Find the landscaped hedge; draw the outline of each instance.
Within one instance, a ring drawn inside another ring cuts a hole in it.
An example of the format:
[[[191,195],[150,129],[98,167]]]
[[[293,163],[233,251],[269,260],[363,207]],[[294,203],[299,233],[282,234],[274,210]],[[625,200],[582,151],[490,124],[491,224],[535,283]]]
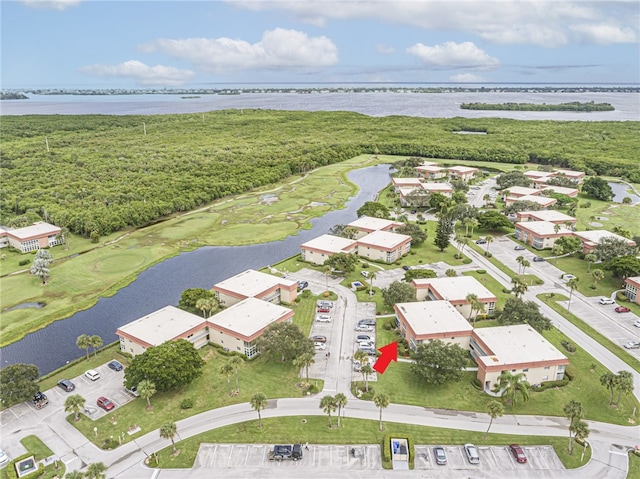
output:
[[[7,479],[18,479],[18,475],[16,471],[15,464],[34,455],[34,453],[28,452],[16,458],[7,465],[4,471]],[[19,479],[34,479],[39,477],[43,475],[45,471],[43,464],[39,462],[37,470],[33,472],[23,476]]]
[[[563,380],[552,381],[548,381],[544,382],[539,386],[533,386],[529,389],[535,392],[541,392],[547,389],[557,387],[561,387],[565,386],[569,383],[569,379],[561,379]]]
[[[392,437],[398,439],[406,439],[408,448],[409,460],[409,468],[414,470],[415,456],[415,444],[413,436],[409,434],[385,434],[382,441],[382,464],[384,469],[392,469],[391,456],[391,446],[390,441]]]
[[[574,353],[576,350],[576,346],[572,343],[566,340],[562,340],[561,343],[562,346],[569,352]]]

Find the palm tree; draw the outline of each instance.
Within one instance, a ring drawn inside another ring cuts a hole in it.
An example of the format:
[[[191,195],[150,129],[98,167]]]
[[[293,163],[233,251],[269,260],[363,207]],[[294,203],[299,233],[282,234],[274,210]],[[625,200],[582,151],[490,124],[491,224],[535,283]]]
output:
[[[251,407],[258,413],[258,420],[259,418],[258,428],[262,430],[261,415],[261,410],[266,408],[268,404],[268,400],[264,394],[259,392],[253,395],[250,400]]]
[[[86,351],[86,359],[89,360],[89,349],[91,346],[91,337],[85,334],[81,334],[81,335],[77,337],[76,342],[77,346],[81,349],[85,349]]]
[[[338,423],[338,427],[341,427],[341,412],[346,405],[348,401],[346,396],[342,393],[337,393],[335,397],[334,398],[337,408]]]
[[[464,251],[464,250],[469,243],[469,239],[465,237],[464,236],[460,242],[460,254],[462,258]]]
[[[170,439],[173,447],[174,455],[176,452],[176,448],[175,444],[174,439],[177,433],[177,427],[175,422],[170,421],[161,425],[159,431],[160,437],[164,439]]]
[[[573,429],[575,439],[581,442],[585,441],[590,434],[590,430],[588,425],[584,420],[579,420],[574,424]]]
[[[228,394],[230,395],[232,394],[230,378],[234,370],[233,366],[228,362],[223,364],[219,367],[219,373],[227,377],[228,387]]]
[[[579,282],[579,278],[577,277],[572,277],[567,283],[567,285],[570,289],[570,294],[567,309],[569,311],[570,307],[573,291],[577,289]]]
[[[151,410],[152,406],[150,402],[150,398],[156,393],[156,388],[154,383],[149,380],[145,379],[141,380],[137,386],[137,391],[140,396],[147,401],[147,410]]]
[[[371,296],[372,294],[373,280],[376,279],[376,275],[375,271],[371,271],[369,274],[368,280],[370,285],[370,289],[369,292]]]
[[[504,414],[505,410],[504,405],[500,402],[496,400],[492,400],[487,403],[486,410],[491,419],[488,428],[483,437],[486,437],[491,427],[493,421],[496,417],[500,417]]]
[[[579,401],[571,400],[564,406],[563,411],[565,415],[569,420],[569,444],[568,448],[569,454],[573,454],[573,445],[572,436],[573,428],[576,423],[582,419],[584,412],[582,404]]]
[[[594,269],[594,270],[591,274],[593,278],[594,282],[594,286],[596,289],[599,282],[600,281],[604,279],[605,275],[604,271],[600,269]]]
[[[445,271],[446,278],[447,277],[456,277],[457,275],[456,269],[450,268]]]
[[[526,283],[523,278],[517,276],[512,279],[512,284],[513,286],[511,292],[518,298],[523,295],[525,294],[528,289],[528,287]]]
[[[365,392],[369,393],[368,386],[368,381],[369,375],[373,374],[374,371],[372,367],[369,363],[368,360],[366,363],[362,364],[361,369],[361,371],[365,380]]]
[[[362,351],[363,350],[359,350],[354,353],[354,360],[359,361],[361,365],[361,372],[363,376],[363,382],[365,382],[365,374],[362,370],[362,366],[369,362],[369,357],[366,352]]]
[[[195,306],[197,309],[201,310],[204,318],[210,317],[212,315],[213,311],[217,309],[218,305],[217,301],[211,297],[202,298],[198,299]]]
[[[487,235],[485,238],[486,242],[486,249],[485,256],[489,256],[489,246],[494,240],[494,239],[491,235]]]
[[[529,395],[529,384],[526,380],[526,375],[522,373],[513,374],[508,371],[504,371],[498,378],[498,390],[502,390],[503,392],[502,396],[506,398],[511,404],[511,408],[515,407],[517,395],[520,394],[524,402],[527,402]]]
[[[525,272],[526,268],[527,268],[531,266],[531,264],[528,260],[524,259],[521,264],[522,268],[522,273],[524,276]]]
[[[555,224],[553,228],[556,235],[560,231],[561,227],[561,225],[559,224]]]
[[[320,407],[324,412],[328,414],[329,423],[329,427],[332,428],[331,413],[336,410],[337,406],[336,402],[334,397],[330,395],[325,395],[321,400]]]
[[[77,394],[67,397],[64,404],[64,408],[65,412],[74,412],[74,420],[77,421],[79,420],[79,413],[84,407],[87,401],[81,396]]]
[[[385,393],[381,393],[374,396],[373,401],[375,405],[379,408],[379,430],[381,431],[383,430],[382,413],[383,409],[388,407],[390,403],[389,397]]]
[[[332,269],[330,265],[325,265],[324,267],[323,265],[322,271],[325,276],[326,282],[326,288],[328,291],[328,283],[329,275],[331,274],[332,270]]]
[[[106,477],[104,473],[107,469],[106,465],[101,462],[93,463],[88,466],[85,476],[88,479],[102,479]]]
[[[471,306],[468,318],[466,319],[470,320],[473,315],[476,306],[478,301],[478,297],[477,294],[472,293],[468,293],[466,297],[466,300],[470,305]],[[475,316],[474,319],[475,321]]]
[[[229,360],[228,363],[234,368],[235,372],[235,380],[236,392],[240,392],[239,386],[238,373],[239,368],[244,364],[244,362],[241,356],[237,355],[233,355]]]
[[[31,268],[30,269],[31,274],[35,275],[41,279],[43,285],[46,284],[50,274],[50,269],[49,271],[48,264],[43,260],[39,259],[35,259]]]
[[[623,371],[618,372],[614,382],[614,387],[618,390],[618,394],[616,404],[618,408],[621,397],[623,393],[627,394],[633,392],[633,378],[632,374],[628,371]]]
[[[518,264],[519,265],[518,274],[520,274],[522,266],[522,262],[526,259],[521,255],[516,258],[516,261]]]
[[[472,237],[474,232],[474,229],[479,226],[479,221],[475,218],[471,218],[471,221],[470,219],[469,224],[470,228],[471,228],[469,237]]]
[[[65,479],[85,479],[85,474],[79,471],[75,470],[73,471],[66,472]]]
[[[485,203],[485,207],[487,206],[491,198],[492,197],[488,194],[485,194],[483,197],[483,199]]]
[[[90,343],[94,350],[94,357],[97,357],[97,349],[103,346],[103,341],[101,337],[97,335],[92,335],[90,338]]]
[[[306,377],[306,382],[309,383],[309,367],[315,363],[314,354],[312,353],[304,353],[297,358],[293,359],[293,365],[296,367],[305,369]]]
[[[471,219],[471,217],[466,217],[462,219],[462,223],[465,228],[465,236],[468,237],[469,237],[469,222]],[[456,241],[459,241],[457,238]]]
[[[613,399],[616,376],[611,372],[607,372],[600,376],[600,383],[608,389],[610,390],[610,396],[609,405],[611,406],[613,403]]]
[[[595,254],[591,253],[587,254],[584,258],[588,263],[588,267],[587,272],[588,274],[590,271],[591,265],[596,262],[598,258],[597,257]]]

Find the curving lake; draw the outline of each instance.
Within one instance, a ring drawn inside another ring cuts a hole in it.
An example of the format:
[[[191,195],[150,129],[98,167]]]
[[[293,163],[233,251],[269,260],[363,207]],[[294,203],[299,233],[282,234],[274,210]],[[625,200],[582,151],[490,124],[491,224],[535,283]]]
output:
[[[327,232],[333,225],[349,223],[357,218],[356,211],[364,202],[373,200],[378,192],[390,182],[389,165],[379,165],[352,171],[347,177],[360,188],[358,193],[349,200],[344,209],[332,211],[321,217],[311,220],[313,227],[308,230],[301,230],[298,235],[289,237],[282,241],[247,246],[229,247],[205,247],[173,257],[155,265],[141,273],[135,281],[111,297],[100,299],[96,305],[28,335],[20,341],[0,349],[3,366],[18,363],[36,364],[42,374],[46,374],[83,355],[84,351],[76,347],[76,339],[80,334],[99,335],[106,345],[118,339],[115,333],[117,328],[169,304],[176,306],[184,289],[198,287],[210,289],[215,283],[248,269],[258,269],[270,264],[274,264],[299,252],[300,244]]]
[[[617,203],[621,203],[625,197],[629,197],[634,205],[640,201],[640,196],[637,195],[629,191],[630,190],[629,186],[623,183],[613,182],[608,182],[609,186],[611,187],[613,192],[613,196],[612,201]]]

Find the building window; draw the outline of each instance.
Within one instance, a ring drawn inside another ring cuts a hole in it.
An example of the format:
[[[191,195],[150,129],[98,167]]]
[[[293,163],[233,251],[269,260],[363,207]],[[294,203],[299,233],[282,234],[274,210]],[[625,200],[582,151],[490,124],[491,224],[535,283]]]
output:
[[[544,370],[549,370],[550,368],[550,366],[546,366],[545,365]]]
[[[523,371],[523,372],[527,372],[530,370],[528,368],[524,368]]]

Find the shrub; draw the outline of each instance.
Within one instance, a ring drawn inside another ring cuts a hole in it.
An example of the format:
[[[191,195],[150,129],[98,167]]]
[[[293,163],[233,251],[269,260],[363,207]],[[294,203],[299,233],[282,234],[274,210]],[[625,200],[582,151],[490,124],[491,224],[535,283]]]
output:
[[[486,270],[476,270],[476,273],[479,274],[486,274]]]
[[[468,264],[472,263],[472,260],[470,258],[466,258],[462,260],[463,265],[464,264]]]
[[[481,391],[483,388],[482,382],[476,377],[475,377],[471,380],[471,384],[476,390]]]
[[[575,376],[574,375],[571,371],[567,370],[565,370],[565,374],[564,377],[570,381],[573,381]]]
[[[567,351],[572,353],[576,351],[576,348],[574,344],[566,340],[562,340],[561,343],[561,344]]]
[[[119,444],[118,440],[114,439],[111,436],[103,441],[101,448],[107,450],[111,450],[116,448],[120,445]]]
[[[362,268],[366,268],[365,269],[370,267],[370,264],[368,263],[362,263]]]
[[[28,264],[32,261],[28,258],[27,258],[20,261],[18,262],[19,266],[23,266]]]
[[[622,292],[618,291],[617,293],[616,291],[616,300],[619,302],[628,302],[629,300],[627,296]]]
[[[185,410],[186,409],[190,409],[193,407],[194,403],[192,399],[190,398],[185,398],[181,403],[180,405],[181,409]]]

